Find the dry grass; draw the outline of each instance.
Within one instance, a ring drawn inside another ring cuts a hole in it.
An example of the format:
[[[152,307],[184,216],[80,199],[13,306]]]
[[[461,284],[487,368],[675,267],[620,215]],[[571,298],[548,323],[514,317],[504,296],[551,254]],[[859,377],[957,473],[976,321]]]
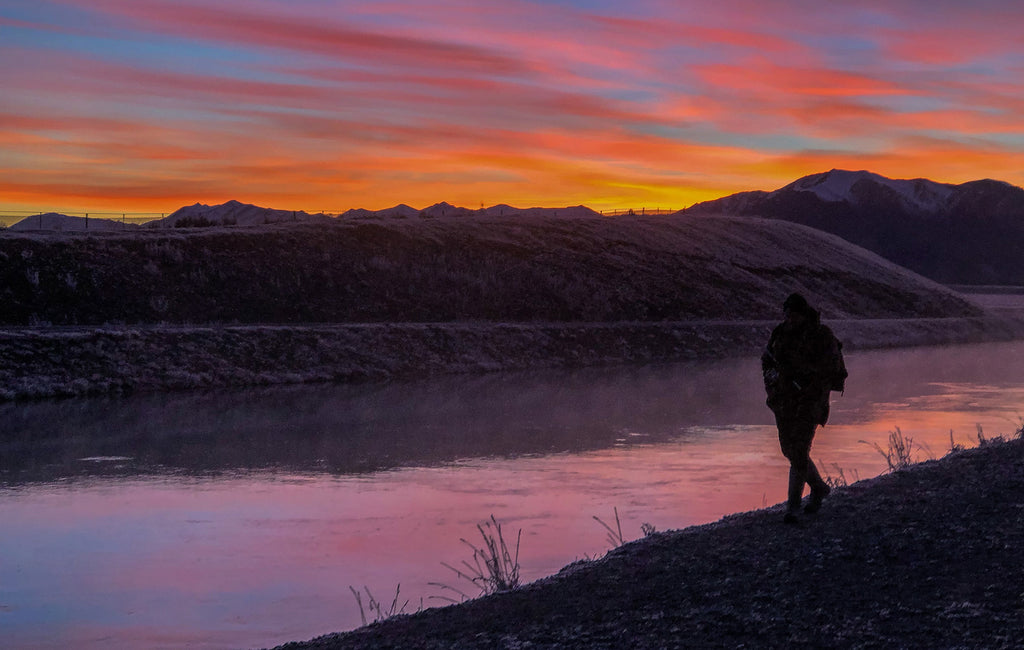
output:
[[[899,427],[894,427],[894,431],[889,432],[888,445],[884,450],[877,442],[859,441],[864,444],[872,445],[887,462],[889,473],[894,472],[908,467],[916,462],[913,455],[915,447],[919,451],[923,451],[933,458],[934,456],[926,445],[915,444],[912,437],[904,435]]]
[[[617,506],[613,510],[615,518],[615,526],[614,528],[597,516],[593,516],[593,519],[599,523],[607,532],[606,540],[613,549],[622,545],[625,541],[622,533],[620,520],[617,510]]]
[[[368,624],[367,609],[372,617],[372,622],[377,622],[385,620],[397,615],[406,613],[405,610],[409,603],[408,599],[400,606],[398,605],[400,597],[400,583],[396,588],[395,596],[389,607],[386,607],[374,597],[367,586],[363,586],[368,600],[364,609],[361,593],[353,587],[349,586],[350,591],[353,593],[360,611],[361,619],[364,626]]]
[[[1000,434],[990,438],[984,432],[982,425],[976,424],[975,438],[977,447],[984,447],[993,444],[1003,443],[1015,439],[1024,439],[1024,417],[1018,416],[1017,420],[1014,424],[1014,430],[1009,434],[1004,435]],[[967,445],[955,442],[953,430],[949,431],[950,443],[949,453],[954,453],[963,451],[968,448]]]
[[[443,562],[442,565],[454,572],[458,578],[468,581],[480,590],[479,596],[512,590],[520,586],[520,577],[519,552],[522,529],[518,533],[513,553],[504,538],[501,525],[492,514],[489,521],[476,525],[482,539],[482,547],[476,545],[464,538],[460,540],[472,550],[471,560],[463,560],[461,569]],[[432,582],[428,584],[456,593],[464,600],[472,597],[459,589],[443,583]],[[452,602],[459,602],[455,599],[445,596],[436,596],[438,598]]]
[[[826,470],[824,474],[823,479],[830,488],[846,487],[850,484],[851,480],[847,478],[845,469],[836,463],[832,463],[832,467],[837,474],[833,475]],[[860,481],[859,472],[855,469],[851,471],[852,482]]]
[[[613,510],[615,518],[615,526],[613,527],[596,515],[592,518],[599,523],[606,531],[606,540],[612,549],[622,546],[626,541],[622,531],[620,520],[616,506]],[[644,537],[648,537],[655,534],[657,530],[655,526],[647,522],[641,523],[641,531]]]

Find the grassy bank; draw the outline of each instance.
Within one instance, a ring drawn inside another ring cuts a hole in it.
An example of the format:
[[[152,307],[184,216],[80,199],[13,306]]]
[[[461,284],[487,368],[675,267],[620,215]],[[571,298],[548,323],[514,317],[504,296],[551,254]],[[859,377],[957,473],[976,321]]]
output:
[[[329,223],[122,233],[0,233],[0,339],[0,400],[128,392],[422,376],[457,372],[689,360],[753,353],[763,344],[785,296],[796,289],[805,293],[854,348],[1018,338],[1024,326],[1009,316],[994,320],[972,300],[825,233],[779,221],[717,217],[556,218],[519,216],[513,217],[348,220]]]
[[[655,534],[616,549],[600,560],[574,564],[555,575],[515,590],[448,607],[395,618],[354,631],[281,646],[292,650],[303,648],[684,648],[688,647],[953,648],[1015,648],[1024,644],[1024,480],[1024,439],[989,444],[836,490],[818,515],[804,517],[798,526],[783,525],[779,508],[733,515],[713,524]]]
[[[792,290],[803,290],[829,318],[905,318],[979,315],[980,311],[961,296],[829,234],[782,222],[716,217],[601,219],[478,217],[467,219],[341,221],[330,224],[196,229],[126,233],[0,234],[0,325],[197,324],[447,322],[609,322],[776,318],[781,300]]]

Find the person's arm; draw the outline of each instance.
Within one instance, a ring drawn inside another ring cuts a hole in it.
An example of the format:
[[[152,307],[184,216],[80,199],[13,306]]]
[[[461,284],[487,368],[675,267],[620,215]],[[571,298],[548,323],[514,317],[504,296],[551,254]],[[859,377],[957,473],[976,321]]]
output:
[[[774,329],[762,354],[761,359],[762,372],[764,384],[766,390],[770,395],[777,384],[780,377],[780,365],[773,353],[773,346],[776,339],[776,332]]]

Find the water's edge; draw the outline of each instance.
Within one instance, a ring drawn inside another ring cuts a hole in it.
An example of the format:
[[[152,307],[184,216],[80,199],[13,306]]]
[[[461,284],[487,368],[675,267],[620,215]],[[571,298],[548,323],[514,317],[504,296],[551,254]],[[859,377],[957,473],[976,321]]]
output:
[[[394,618],[352,631],[284,645],[279,649],[452,648],[532,647],[539,648],[643,647],[778,647],[808,643],[825,647],[956,647],[1019,647],[1024,640],[1024,620],[1019,616],[1020,553],[1024,548],[1019,520],[1022,503],[1024,439],[964,451],[836,490],[818,515],[803,517],[797,526],[782,525],[779,507],[739,513],[710,524],[661,533],[619,547],[600,560],[571,565],[559,573],[517,589],[452,606]]]
[[[767,321],[690,321],[684,322],[550,323],[325,324],[301,325],[82,328],[9,328],[0,330],[0,400],[26,399],[220,387],[381,380],[461,373],[699,360],[756,354],[775,323]],[[992,314],[982,317],[827,321],[849,349],[861,349],[1018,340],[1024,338],[1024,314]]]

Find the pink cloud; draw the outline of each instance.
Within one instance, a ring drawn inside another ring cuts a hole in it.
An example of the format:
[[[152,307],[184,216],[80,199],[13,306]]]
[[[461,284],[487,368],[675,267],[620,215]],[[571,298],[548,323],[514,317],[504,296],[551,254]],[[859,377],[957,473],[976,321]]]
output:
[[[930,6],[928,11],[922,11],[915,4],[897,3],[879,3],[878,11],[890,18],[888,27],[879,31],[878,36],[887,57],[895,60],[935,67],[949,75],[952,67],[1004,56],[1016,57],[1020,51],[1021,41],[1020,34],[1021,6],[1014,2],[998,2],[970,3],[943,1]]]
[[[745,29],[733,29],[704,26],[678,19],[661,17],[649,18],[640,18],[616,16],[595,16],[590,18],[601,28],[603,37],[620,46],[655,47],[680,46],[717,48],[727,46],[746,51],[755,51],[765,54],[791,54],[800,52],[806,49],[790,40],[771,34]]]
[[[902,95],[915,94],[913,90],[884,79],[865,74],[814,66],[800,67],[776,64],[764,59],[752,59],[743,64],[711,64],[698,67],[699,74],[704,82],[718,89],[726,89],[737,92],[762,95],[773,94],[781,101],[791,101],[793,96],[836,97],[858,97],[878,95]]]
[[[269,47],[323,55],[330,58],[400,66],[404,68],[439,67],[454,70],[509,74],[524,73],[524,65],[517,59],[486,48],[470,46],[451,41],[422,38],[414,34],[387,33],[348,23],[342,18],[326,19],[321,16],[303,16],[285,11],[258,13],[249,5],[235,7],[147,0],[133,1],[109,0],[96,3],[99,7],[148,30],[171,35],[206,39],[220,43],[230,43],[263,49]]]
[[[272,1],[65,0],[65,6],[98,16],[65,41],[59,20],[27,23],[2,18],[5,29],[51,32],[37,42],[21,39],[0,47],[1,68],[0,135],[5,173],[23,182],[3,185],[8,198],[87,197],[89,202],[132,203],[184,202],[221,197],[337,208],[472,197],[471,202],[604,203],[672,199],[681,204],[712,191],[763,186],[765,178],[858,162],[900,170],[915,161],[939,173],[944,152],[947,168],[960,170],[962,160],[991,165],[1012,182],[1022,182],[1015,149],[990,146],[1003,133],[1020,133],[1024,88],[1002,60],[1017,44],[1009,14],[940,2],[943,9],[917,18],[901,3],[875,2],[808,12],[795,3],[734,2],[638,2],[627,10],[591,10],[515,0],[356,3],[353,7]],[[967,75],[949,66],[979,60],[981,73]],[[923,135],[962,145],[947,150],[919,139]],[[962,27],[961,39],[943,51],[944,41]],[[124,52],[146,42],[138,58]],[[230,54],[206,59],[208,50]]]

